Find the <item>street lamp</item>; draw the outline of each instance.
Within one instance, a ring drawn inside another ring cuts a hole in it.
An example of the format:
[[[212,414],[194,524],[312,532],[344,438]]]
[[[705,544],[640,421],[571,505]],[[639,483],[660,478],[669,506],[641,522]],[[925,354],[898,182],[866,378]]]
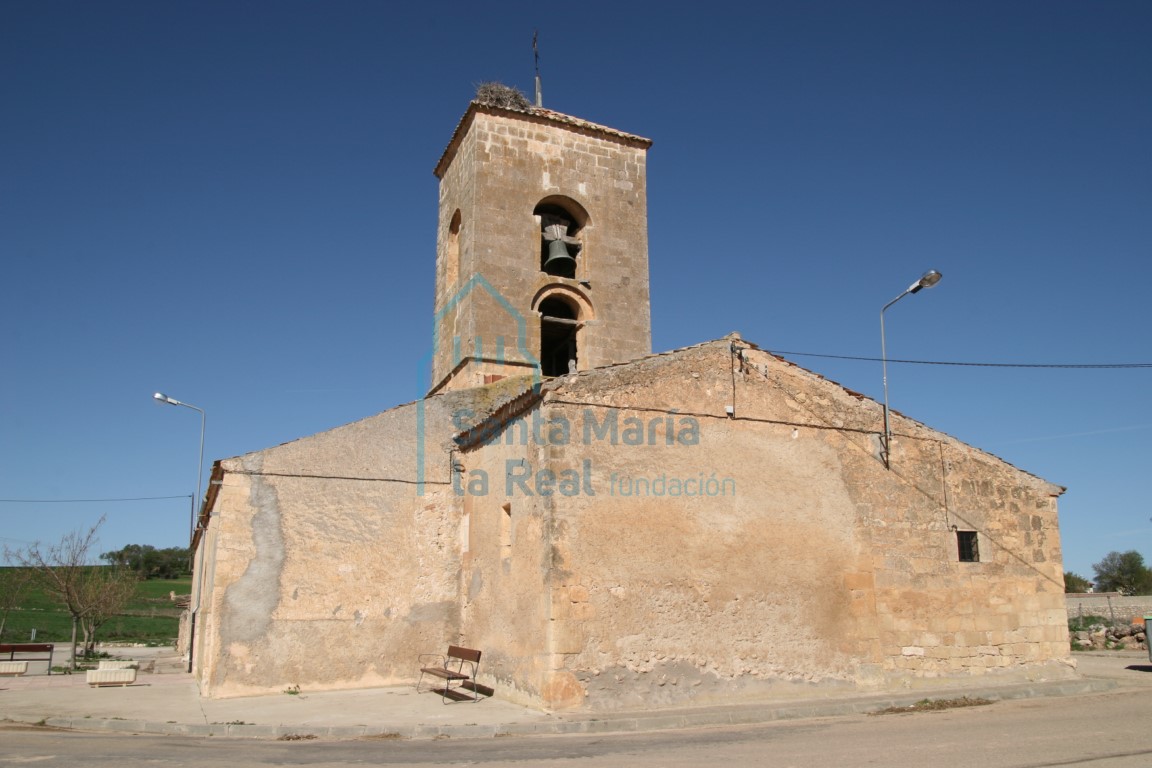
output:
[[[936,285],[942,277],[941,273],[935,270],[930,270],[922,275],[918,280],[882,308],[880,315],[884,399],[884,433],[882,439],[882,455],[886,469],[890,469],[890,449],[891,435],[888,396],[887,375],[886,367],[887,363],[884,321],[884,312],[890,307],[905,296],[910,294],[914,294],[925,288],[930,288]]]
[[[158,392],[153,395],[154,399],[158,402],[176,406],[183,406],[198,411],[201,416],[201,424],[199,458],[197,477],[196,495],[193,499],[191,505],[189,546],[191,547],[194,536],[196,520],[196,507],[201,495],[205,429],[206,417],[204,410],[192,405],[175,399]]]

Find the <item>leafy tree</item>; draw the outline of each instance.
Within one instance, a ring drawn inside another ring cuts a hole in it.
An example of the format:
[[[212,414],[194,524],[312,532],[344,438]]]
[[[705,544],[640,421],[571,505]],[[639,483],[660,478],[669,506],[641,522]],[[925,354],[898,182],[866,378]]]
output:
[[[1071,571],[1065,571],[1064,576],[1066,593],[1084,593],[1089,591],[1093,585],[1089,580]]]
[[[38,542],[15,550],[5,547],[5,557],[32,571],[32,576],[45,592],[65,607],[72,619],[71,656],[70,665],[75,670],[77,636],[81,623],[99,616],[107,616],[121,609],[127,597],[120,589],[119,569],[88,565],[98,530],[105,520],[102,516],[97,523],[85,532],[74,531],[64,535],[58,544],[43,548]],[[118,595],[122,596],[118,604],[114,598]],[[89,625],[90,630],[95,633],[95,626]]]
[[[142,579],[172,579],[189,574],[190,550],[186,548],[175,547],[158,549],[150,545],[129,544],[122,549],[101,554],[99,558],[112,565],[133,570]]]
[[[20,605],[31,578],[31,572],[24,568],[10,568],[0,568],[0,638],[2,638],[7,618],[11,611]]]
[[[1139,595],[1152,593],[1152,570],[1145,566],[1143,556],[1133,549],[1122,553],[1113,551],[1107,554],[1100,562],[1093,565],[1096,577],[1095,584],[1099,591],[1114,591],[1126,595]]]

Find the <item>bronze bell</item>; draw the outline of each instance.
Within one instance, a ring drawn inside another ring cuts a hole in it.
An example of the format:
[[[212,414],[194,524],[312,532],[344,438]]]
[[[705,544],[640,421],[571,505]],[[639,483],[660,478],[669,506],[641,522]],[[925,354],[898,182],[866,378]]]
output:
[[[542,269],[549,274],[575,274],[576,260],[569,252],[568,246],[563,239],[555,239],[548,242],[548,255]]]

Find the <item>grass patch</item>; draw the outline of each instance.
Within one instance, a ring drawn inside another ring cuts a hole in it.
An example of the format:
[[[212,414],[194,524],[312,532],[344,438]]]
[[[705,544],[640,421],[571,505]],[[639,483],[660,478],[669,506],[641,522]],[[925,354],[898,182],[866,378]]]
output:
[[[1068,625],[1071,632],[1082,631],[1086,631],[1090,629],[1094,626],[1112,626],[1113,622],[1109,619],[1103,616],[1093,615],[1087,615],[1083,616],[1078,616],[1069,620]]]
[[[924,699],[907,706],[891,707],[868,714],[876,715],[896,714],[916,712],[938,711],[959,708],[988,705],[994,703],[990,700],[978,697],[972,698],[966,697],[951,699]]]
[[[170,580],[156,579],[138,582],[134,596],[121,613],[113,618],[98,631],[98,642],[140,642],[161,645],[171,644],[178,634],[180,611],[170,599],[170,592],[186,595],[191,593],[191,577]],[[26,592],[19,607],[9,612],[1,640],[6,643],[30,642],[32,630],[36,630],[35,642],[54,643],[67,643],[71,637],[71,619],[68,613],[34,584]]]

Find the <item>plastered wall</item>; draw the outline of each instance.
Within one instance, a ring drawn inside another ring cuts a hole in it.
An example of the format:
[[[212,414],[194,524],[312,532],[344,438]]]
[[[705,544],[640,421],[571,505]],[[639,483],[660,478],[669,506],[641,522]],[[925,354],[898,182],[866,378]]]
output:
[[[202,693],[218,697],[277,692],[294,685],[313,690],[380,685],[410,680],[419,653],[443,651],[448,643],[460,641],[461,507],[452,493],[450,439],[461,398],[447,396],[407,405],[325,433],[221,462],[223,473],[196,573],[202,584],[195,656]],[[465,398],[471,410],[480,414],[517,393],[518,384],[508,383]]]
[[[717,343],[551,382],[529,443],[517,459],[506,435],[461,456],[464,464],[501,478],[496,501],[534,510],[547,540],[520,545],[550,559],[551,571],[514,583],[526,596],[546,589],[551,599],[546,619],[552,666],[541,700],[545,706],[605,708],[680,704],[956,683],[991,675],[1024,679],[1070,675],[1055,500],[1060,489],[916,423],[896,416],[892,470],[883,469],[876,441],[881,413],[876,403],[744,344]],[[981,562],[959,563],[955,528],[978,531]],[[469,558],[473,568],[495,568],[496,547],[478,541]],[[538,487],[542,469],[545,482],[569,476],[580,484],[565,495],[558,482]],[[530,463],[531,481],[514,462]]]
[[[965,684],[974,680],[1034,680],[1071,676],[1055,498],[1062,489],[896,413],[890,470],[879,458],[880,405],[734,338],[544,382],[536,393],[529,378],[430,398],[339,429],[227,461],[207,536],[198,675],[210,696],[376,685],[413,680],[416,655],[453,642],[482,650],[481,679],[500,696],[550,709],[693,705],[732,700]],[[980,562],[959,562],[956,530],[976,532]]]

